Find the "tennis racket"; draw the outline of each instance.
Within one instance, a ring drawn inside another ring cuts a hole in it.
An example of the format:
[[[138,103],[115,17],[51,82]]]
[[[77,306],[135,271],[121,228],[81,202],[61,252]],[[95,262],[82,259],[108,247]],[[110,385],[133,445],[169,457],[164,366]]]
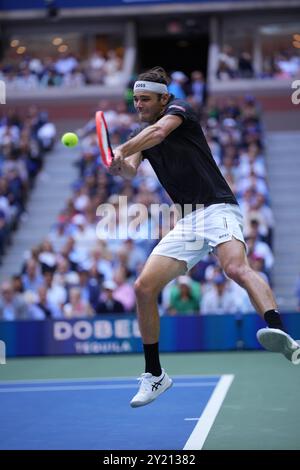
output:
[[[114,157],[112,148],[110,142],[108,129],[104,114],[102,111],[97,111],[95,116],[97,136],[98,136],[98,140],[101,156],[103,162],[106,167],[109,167]]]

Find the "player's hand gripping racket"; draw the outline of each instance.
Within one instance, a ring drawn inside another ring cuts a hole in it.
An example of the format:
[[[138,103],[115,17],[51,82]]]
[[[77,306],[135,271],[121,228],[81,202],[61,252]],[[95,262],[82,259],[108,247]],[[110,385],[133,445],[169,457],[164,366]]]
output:
[[[103,162],[106,167],[110,166],[114,157],[113,151],[110,142],[108,129],[104,115],[103,111],[97,111],[95,117],[96,124],[96,128],[98,139],[99,146],[102,159]]]

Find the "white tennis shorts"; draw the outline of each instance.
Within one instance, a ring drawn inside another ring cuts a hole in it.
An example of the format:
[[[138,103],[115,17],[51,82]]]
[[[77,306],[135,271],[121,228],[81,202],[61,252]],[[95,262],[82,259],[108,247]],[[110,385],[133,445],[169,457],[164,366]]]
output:
[[[189,270],[205,256],[212,251],[217,245],[230,240],[234,237],[244,243],[246,247],[243,235],[243,218],[239,206],[234,204],[223,203],[219,204],[214,204],[202,209],[197,210],[192,212],[178,221],[175,226],[158,244],[154,249],[151,254],[165,256],[185,261]]]

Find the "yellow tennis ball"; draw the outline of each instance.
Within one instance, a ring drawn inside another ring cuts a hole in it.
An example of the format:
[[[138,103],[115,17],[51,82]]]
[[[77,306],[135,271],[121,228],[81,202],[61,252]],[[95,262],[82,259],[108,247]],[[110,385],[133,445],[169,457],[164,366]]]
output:
[[[78,143],[78,137],[75,133],[69,132],[67,133],[66,133],[62,136],[61,141],[65,146],[69,147],[73,147],[77,145]]]

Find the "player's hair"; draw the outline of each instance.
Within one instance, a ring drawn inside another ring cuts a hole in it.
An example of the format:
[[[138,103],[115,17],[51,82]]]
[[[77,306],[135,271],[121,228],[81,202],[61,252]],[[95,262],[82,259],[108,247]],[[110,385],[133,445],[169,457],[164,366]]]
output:
[[[145,81],[160,83],[167,85],[169,84],[170,80],[166,72],[162,67],[158,66],[156,66],[149,70],[143,73],[142,73],[138,76],[138,80]]]

